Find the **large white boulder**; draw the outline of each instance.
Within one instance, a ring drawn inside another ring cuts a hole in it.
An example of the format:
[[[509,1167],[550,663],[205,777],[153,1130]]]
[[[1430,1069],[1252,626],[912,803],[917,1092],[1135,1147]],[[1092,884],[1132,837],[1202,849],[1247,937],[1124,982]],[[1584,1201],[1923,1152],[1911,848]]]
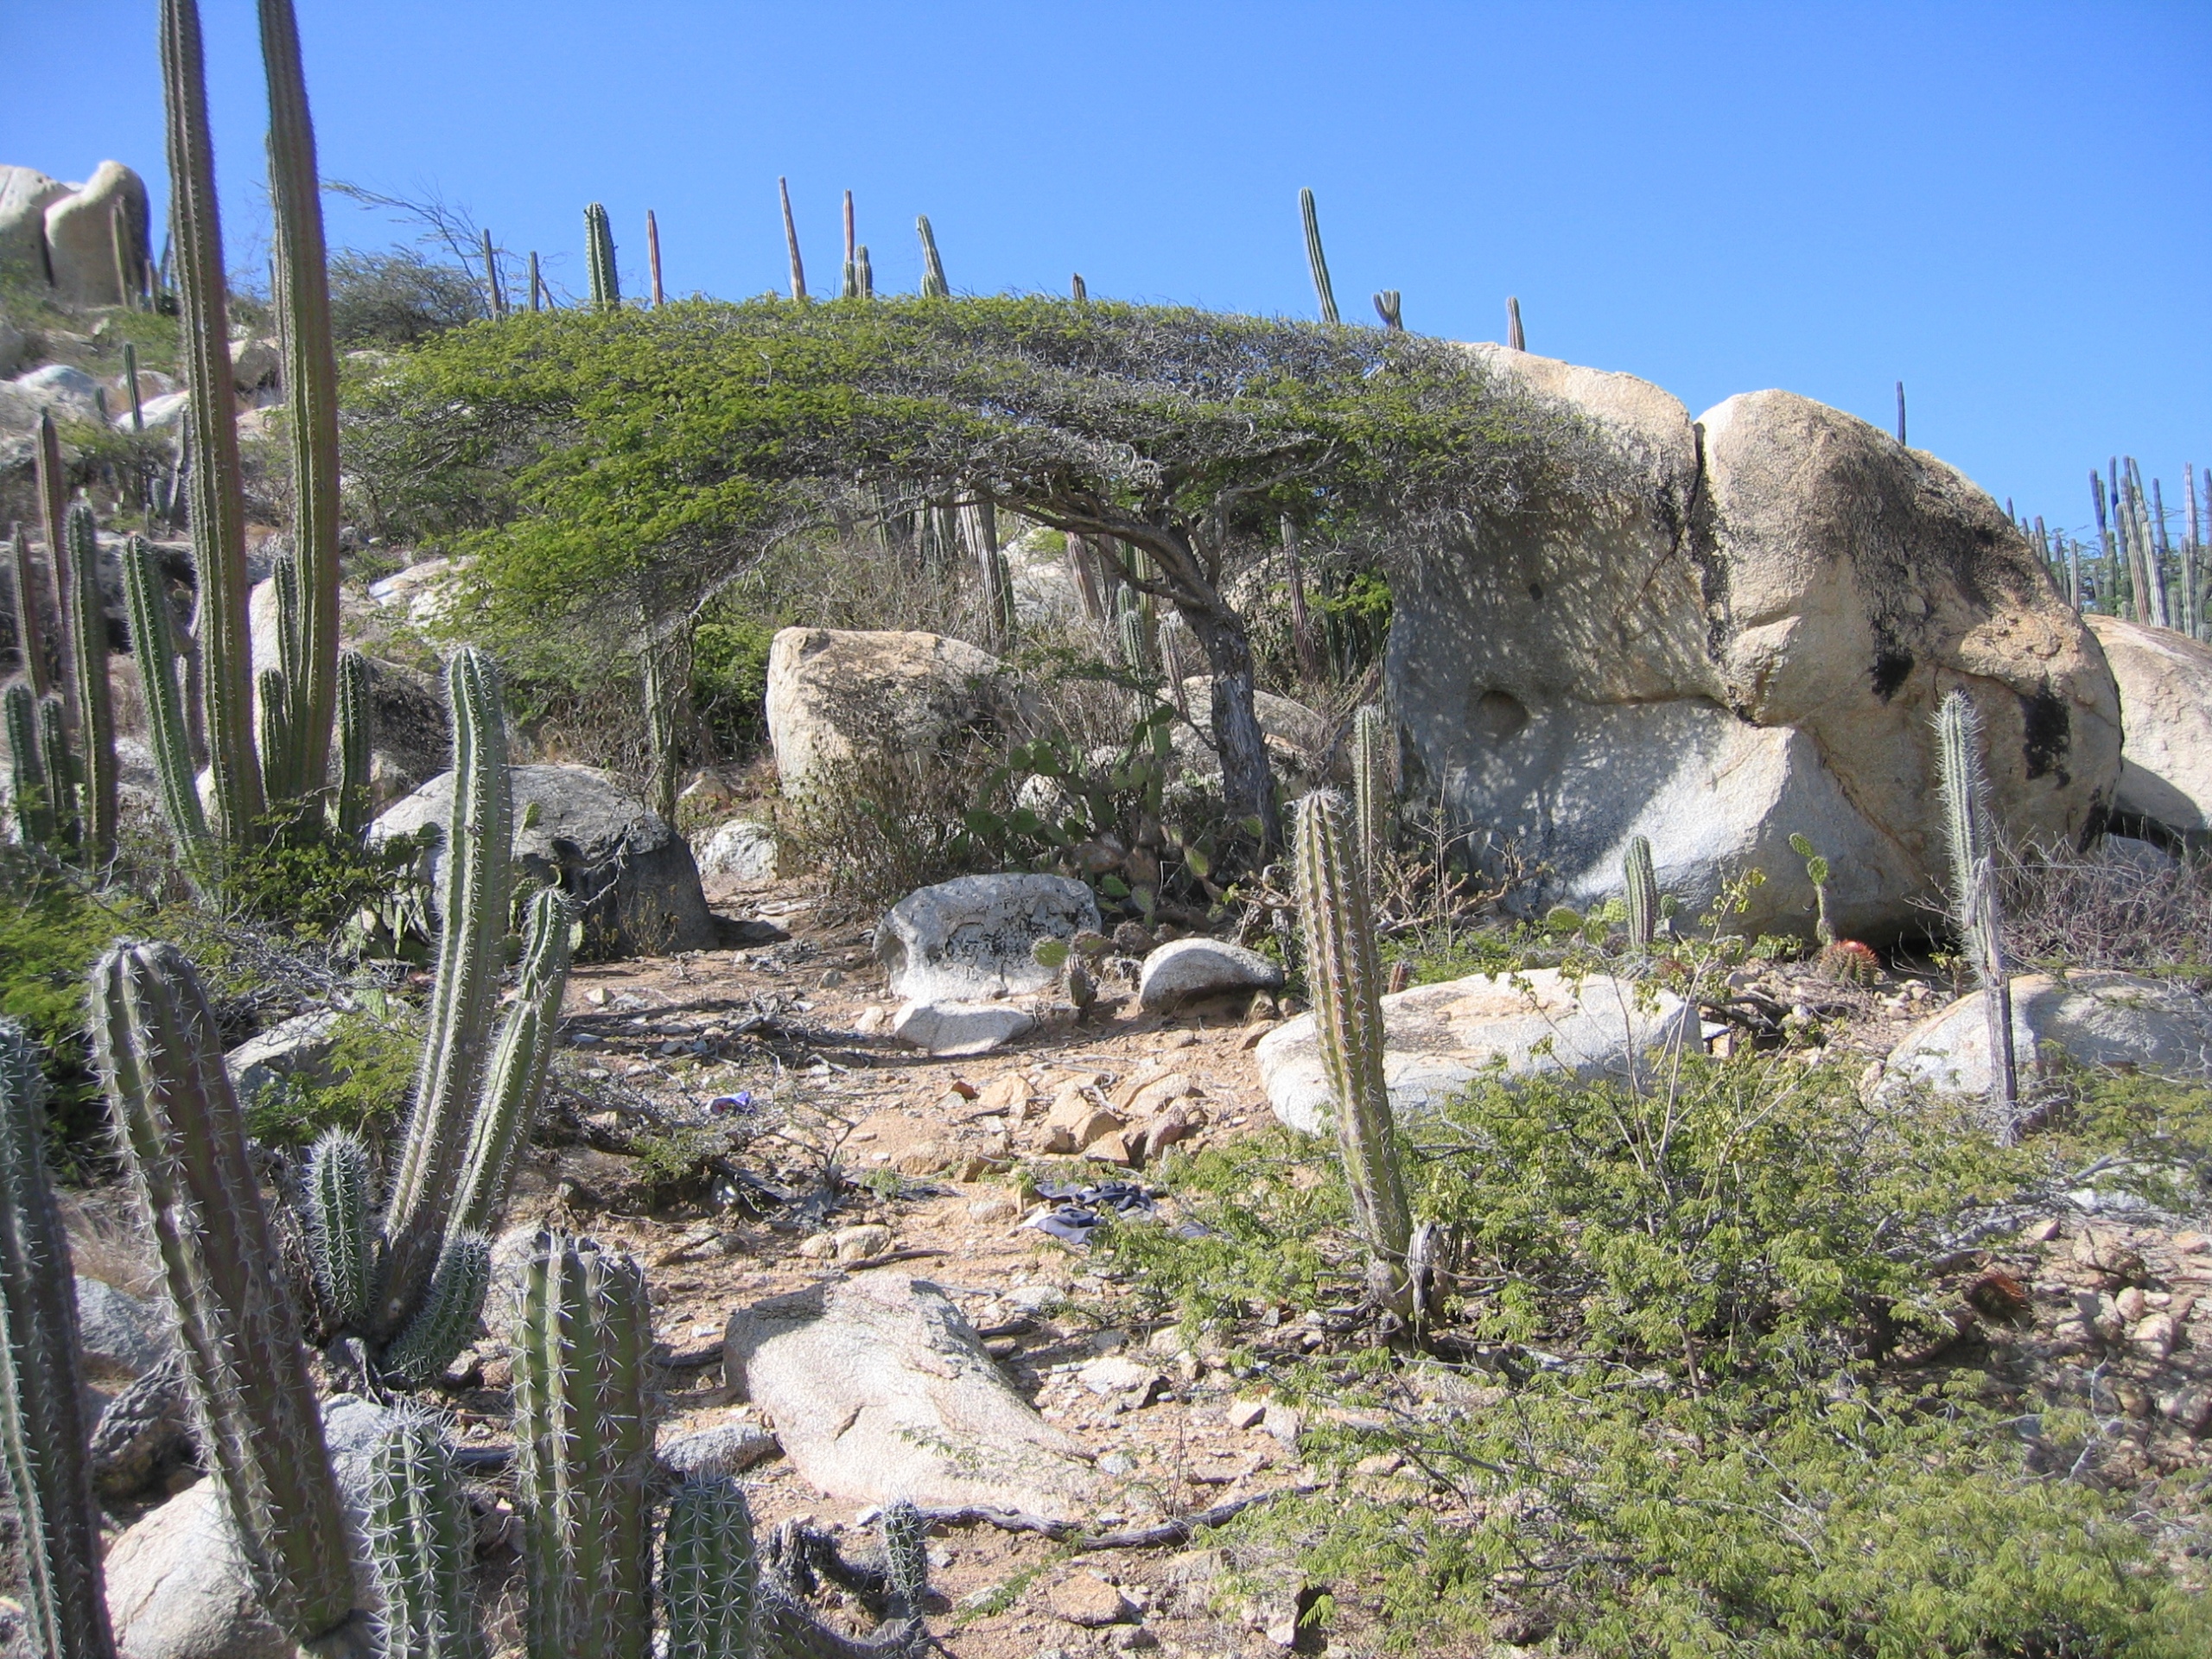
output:
[[[1477,975],[1387,995],[1381,999],[1385,1030],[1384,1070],[1394,1114],[1402,1116],[1440,1107],[1453,1093],[1484,1075],[1511,1077],[1562,1071],[1584,1077],[1630,1077],[1649,1057],[1698,1039],[1696,1012],[1670,991],[1600,974],[1575,978],[1554,969],[1515,975]],[[1314,1015],[1306,1013],[1262,1037],[1254,1052],[1262,1084],[1279,1120],[1304,1133],[1321,1133],[1332,1120],[1332,1099],[1322,1065]]]
[[[2084,618],[2103,650],[2119,689],[2124,737],[2121,774],[2113,804],[2120,822],[2146,824],[2178,836],[2201,838],[2212,832],[2212,647],[2171,630],[2094,614]]]
[[[77,305],[115,305],[125,298],[118,281],[116,219],[119,214],[126,269],[134,268],[148,251],[148,199],[144,183],[133,169],[112,160],[101,162],[90,180],[49,203],[44,213],[43,231],[54,288],[62,300]]]
[[[717,936],[689,846],[658,815],[638,803],[610,772],[569,764],[511,767],[515,819],[514,855],[532,878],[557,882],[580,906],[587,948],[606,954],[662,954],[712,947]],[[376,842],[446,823],[452,804],[452,773],[448,769],[378,817],[370,833]],[[445,854],[442,845],[426,854],[424,874],[435,887]]]
[[[2120,1066],[2197,1078],[2212,1077],[2212,1009],[2204,1000],[2171,982],[2115,972],[2073,973],[2062,980],[2044,974],[2017,976],[2011,982],[2015,1064],[2022,1077],[2031,1077],[2051,1046],[2074,1064],[2088,1067]],[[1883,1096],[1915,1087],[1979,1097],[1988,1094],[1992,1075],[1985,994],[1978,990],[1922,1020],[1897,1045],[1885,1064],[1878,1090]]]
[[[72,365],[52,364],[29,371],[11,380],[0,383],[0,428],[29,431],[36,426],[41,411],[50,410],[57,423],[97,423],[99,384],[92,376]]]
[[[48,281],[45,247],[45,216],[48,207],[69,194],[70,187],[32,168],[0,164],[0,276],[10,276],[43,284]]]
[[[1146,955],[1140,971],[1138,995],[1140,1007],[1147,1011],[1171,1011],[1188,1002],[1223,995],[1280,988],[1285,981],[1281,965],[1242,945],[1206,937],[1173,940]]]
[[[742,884],[772,880],[778,874],[779,854],[778,836],[772,825],[739,817],[722,823],[714,830],[697,855],[702,880]]]
[[[798,1473],[827,1498],[857,1505],[908,1500],[923,1508],[988,1508],[1070,1520],[1083,1518],[1099,1485],[1081,1443],[1040,1418],[992,1363],[966,1319],[939,1287],[893,1268],[861,1273],[739,1309],[727,1323],[724,1375],[734,1395],[760,1405]]]
[[[766,718],[782,787],[786,795],[799,796],[830,781],[842,766],[873,755],[915,755],[960,741],[964,734],[1001,724],[1014,696],[995,657],[963,641],[922,632],[851,631],[793,627],[779,631],[772,644],[765,698]]]
[[[1033,949],[1041,941],[1071,939],[1077,932],[1101,926],[1096,902],[1089,887],[1075,879],[1050,874],[1009,874],[964,876],[912,892],[885,914],[877,929],[874,948],[893,995],[914,1002],[967,1001],[1046,990],[1058,982],[1058,970],[1039,963]]]
[[[1679,402],[1643,381],[1484,346],[1470,353],[1531,395],[1564,404],[1591,435],[1590,477],[1449,546],[1423,549],[1395,582],[1388,682],[1424,789],[1442,788],[1455,817],[1484,826],[1539,874],[1517,897],[1532,912],[1561,901],[1585,906],[1619,893],[1625,843],[1638,833],[1650,840],[1662,884],[1694,916],[1749,864],[1768,877],[1738,925],[1750,930],[1810,931],[1814,895],[1787,838],[1801,832],[1832,862],[1831,909],[1846,933],[1884,937],[1926,924],[1920,903],[1937,889],[1929,716],[1943,691],[1963,687],[1984,715],[1999,816],[2012,836],[2075,841],[2101,820],[2118,778],[2118,699],[2101,653],[2004,512],[1955,470],[1845,414],[1780,391],[1732,397],[1694,423]]]

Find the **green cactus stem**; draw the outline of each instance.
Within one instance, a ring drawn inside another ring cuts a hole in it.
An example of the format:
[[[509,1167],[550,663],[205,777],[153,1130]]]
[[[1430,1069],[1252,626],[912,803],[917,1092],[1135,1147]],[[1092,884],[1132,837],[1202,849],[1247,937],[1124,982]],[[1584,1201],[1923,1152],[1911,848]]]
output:
[[[656,214],[649,208],[646,213],[646,232],[651,302],[657,308],[664,303],[664,292],[663,284],[660,245]]]
[[[71,625],[67,634],[71,650],[84,817],[84,849],[90,868],[102,868],[113,855],[118,826],[118,767],[110,676],[108,627],[100,579],[100,561],[94,514],[89,504],[80,500],[69,507],[65,527],[71,574]]]
[[[808,296],[800,248],[786,180],[779,175],[779,186],[783,226],[787,245],[791,299],[797,302],[806,302]]]
[[[135,536],[126,544],[123,563],[125,594],[134,656],[139,671],[158,786],[164,816],[191,871],[200,868],[209,837],[191,756],[183,693],[179,681],[168,602],[158,562],[150,545]]]
[[[372,1294],[375,1268],[372,1181],[369,1150],[356,1134],[334,1128],[320,1136],[309,1153],[305,1183],[308,1252],[326,1315],[333,1325],[342,1328],[358,1324],[367,1314]]]
[[[924,298],[949,298],[950,290],[946,280],[931,224],[926,215],[919,215],[916,222],[924,264],[920,293]]]
[[[34,450],[34,483],[40,504],[47,550],[47,576],[51,590],[41,596],[41,607],[57,631],[49,646],[54,672],[48,690],[66,683],[70,672],[69,652],[60,636],[67,632],[71,604],[67,559],[66,520],[69,499],[67,475],[51,410],[41,409]]]
[[[1823,946],[1833,944],[1836,938],[1830,918],[1826,894],[1831,870],[1828,860],[1817,853],[1812,842],[1802,834],[1793,833],[1789,837],[1789,845],[1805,861],[1806,873],[1815,895],[1815,939]]]
[[[10,537],[13,617],[21,666],[34,699],[45,696],[52,681],[45,648],[48,635],[40,597],[44,582],[31,551],[30,543],[20,522],[14,524]]]
[[[538,252],[532,249],[528,257],[528,307],[533,314],[540,312],[543,289]]]
[[[759,1650],[760,1573],[750,1511],[741,1485],[725,1476],[687,1480],[671,1497],[664,1533],[661,1598],[667,1624],[666,1659],[753,1659]]]
[[[886,1508],[880,1522],[888,1589],[887,1623],[918,1624],[925,1614],[928,1590],[927,1523],[912,1503],[899,1499]]]
[[[82,804],[79,777],[67,730],[65,708],[60,696],[45,697],[38,705],[38,750],[43,760],[54,827],[48,846],[57,852],[73,851],[80,842],[82,829]]]
[[[367,827],[372,802],[371,773],[373,728],[371,671],[366,659],[357,652],[341,652],[338,666],[337,734],[338,776],[334,806],[334,820],[341,835],[358,836]]]
[[[508,313],[508,307],[502,284],[496,251],[491,233],[487,228],[480,232],[480,256],[484,270],[489,316],[494,320],[505,319]]]
[[[124,1155],[162,1262],[198,1421],[201,1459],[219,1481],[236,1538],[264,1610],[283,1631],[316,1656],[366,1655],[366,1618],[356,1611],[349,1546],[296,1319],[212,1014],[191,964],[173,945],[124,944],[104,955],[91,976],[93,1039]]]
[[[92,1493],[88,1452],[92,1427],[86,1412],[73,1274],[67,1236],[48,1185],[44,1141],[46,1100],[39,1054],[18,1023],[0,1019],[0,1427],[7,1481],[16,1510],[32,1649],[47,1659],[113,1659],[114,1649],[104,1593],[99,1516]]]
[[[271,667],[260,670],[256,677],[257,748],[264,761],[264,779],[274,799],[287,800],[295,793],[290,775],[291,750],[289,678],[281,669]]]
[[[1322,244],[1314,196],[1311,188],[1300,188],[1299,200],[1309,268],[1319,302],[1320,320],[1326,324],[1338,324],[1340,320]]]
[[[872,299],[874,296],[873,276],[869,252],[866,245],[861,245],[855,251],[855,264],[859,296],[864,299]]]
[[[189,518],[199,587],[197,632],[202,664],[202,703],[217,820],[226,840],[242,842],[264,814],[265,804],[255,742],[242,479],[232,385],[224,261],[218,212],[198,7],[194,0],[161,0],[161,29],[173,240],[175,250],[181,326],[181,359],[189,391]]]
[[[447,1237],[427,1294],[417,1311],[381,1357],[380,1368],[403,1384],[419,1388],[439,1376],[476,1333],[491,1274],[491,1240],[480,1232],[460,1232]]]
[[[134,433],[143,434],[144,428],[143,404],[135,342],[125,341],[124,347],[124,378]]]
[[[465,1231],[487,1231],[496,1225],[504,1211],[518,1154],[527,1136],[543,1090],[567,979],[576,911],[559,890],[548,887],[532,897],[526,924],[517,994],[486,1071],[470,1129],[461,1189],[454,1205],[452,1227]]]
[[[288,679],[286,794],[309,794],[322,788],[328,767],[334,709],[340,578],[340,511],[336,353],[331,322],[320,175],[293,0],[258,0],[258,16],[270,115],[269,146],[273,224],[282,285],[278,296],[284,354],[283,385],[289,404],[288,429],[292,468],[292,556],[295,563],[298,619],[280,663]],[[505,312],[492,271],[495,315]]]
[[[378,1659],[483,1659],[485,1649],[469,1586],[475,1560],[474,1530],[455,1460],[437,1420],[428,1412],[410,1412],[377,1442],[372,1452],[364,1538],[380,1606],[377,1624]]]
[[[386,1222],[392,1253],[376,1333],[386,1340],[411,1313],[442,1248],[461,1164],[460,1139],[482,1069],[507,922],[512,810],[499,674],[488,654],[464,647],[448,661],[447,677],[453,736],[453,799],[446,832],[440,903],[442,930],[429,1023]]]
[[[2018,1097],[2010,982],[2003,950],[1996,876],[1991,792],[1985,767],[1983,728],[1977,709],[1963,691],[1955,690],[1944,696],[1935,718],[1944,841],[1951,868],[1952,919],[1984,997],[1989,1032],[1992,1105],[2009,1136]]]
[[[843,299],[861,298],[857,259],[856,227],[853,193],[849,189],[843,193],[842,206],[842,276],[840,296]]]
[[[1647,950],[1655,943],[1660,921],[1660,901],[1651,849],[1647,838],[1640,835],[1630,837],[1624,856],[1624,871],[1629,942],[1637,949]]]
[[[587,257],[591,303],[599,309],[614,309],[620,305],[620,290],[615,250],[607,211],[602,204],[594,202],[585,209]]]
[[[1384,1027],[1380,1004],[1381,976],[1365,887],[1353,862],[1344,804],[1334,791],[1317,789],[1300,799],[1298,808],[1294,855],[1300,912],[1320,1051],[1334,1103],[1334,1115],[1357,1230],[1367,1251],[1367,1291],[1373,1303],[1409,1323],[1415,1315],[1414,1289],[1405,1263],[1412,1233],[1410,1210],[1398,1158],[1384,1068]]]
[[[1527,349],[1520,306],[1516,296],[1510,296],[1507,302],[1508,315],[1508,347],[1512,350],[1523,351]]]
[[[1374,306],[1387,331],[1402,331],[1403,327],[1400,290],[1387,289],[1377,292],[1373,297]]]
[[[1361,707],[1355,715],[1352,735],[1352,767],[1354,777],[1354,812],[1361,867],[1372,899],[1394,840],[1395,787],[1395,744],[1389,721],[1382,708],[1370,704]]]
[[[3,709],[10,760],[11,799],[19,841],[25,846],[51,848],[56,841],[56,817],[51,783],[45,763],[39,728],[40,702],[28,683],[18,680],[0,690],[0,709]]]
[[[644,1659],[651,1643],[646,1517],[652,1440],[645,1408],[646,1357],[653,1338],[643,1275],[630,1257],[564,1235],[544,1235],[526,1268],[512,1337],[518,1508],[523,1515],[524,1577],[530,1592],[524,1643],[529,1659],[569,1659],[587,1654],[607,1659]]]

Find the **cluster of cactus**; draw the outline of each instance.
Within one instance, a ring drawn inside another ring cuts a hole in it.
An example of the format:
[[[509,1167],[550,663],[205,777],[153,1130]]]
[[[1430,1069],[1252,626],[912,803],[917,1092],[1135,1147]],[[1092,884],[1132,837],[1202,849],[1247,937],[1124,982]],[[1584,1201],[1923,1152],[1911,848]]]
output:
[[[916,223],[923,260],[923,271],[920,292],[924,298],[949,298],[950,294],[931,224],[926,215],[918,215]]]
[[[88,1471],[89,1433],[78,1335],[73,1273],[66,1234],[48,1186],[43,1138],[46,1106],[39,1056],[20,1025],[0,1019],[0,1444],[19,1528],[31,1648],[47,1659],[114,1659],[104,1592],[99,1521]]]
[[[586,255],[590,302],[594,308],[604,310],[618,308],[620,300],[615,249],[607,213],[602,203],[589,203],[585,209]]]
[[[1385,289],[1376,292],[1373,296],[1374,306],[1386,330],[1403,331],[1401,290]]]
[[[19,527],[16,533],[13,559],[22,677],[0,694],[4,700],[18,839],[61,857],[80,859],[92,871],[104,868],[114,854],[118,825],[118,766],[109,664],[108,632],[101,589],[96,524],[90,505],[79,499],[48,519],[61,527],[48,541],[61,555],[54,561],[60,625],[57,632],[42,628],[35,567]],[[41,445],[41,480],[49,474]]]
[[[1988,1025],[1991,1106],[2008,1126],[2018,1100],[2010,982],[2002,943],[1991,793],[1985,766],[1983,728],[1977,710],[1964,691],[1953,690],[1942,699],[1935,719],[1943,837],[1950,868],[1951,920],[1983,996]]]
[[[1381,1006],[1382,978],[1369,897],[1344,802],[1332,791],[1315,790],[1298,803],[1294,859],[1306,969],[1322,1060],[1332,1096],[1338,1138],[1352,1200],[1354,1220],[1366,1255],[1366,1291],[1371,1304],[1409,1324],[1416,1317],[1416,1296],[1406,1260],[1413,1233],[1411,1211],[1395,1143],[1384,1067],[1385,1035]]]
[[[1299,200],[1309,268],[1316,292],[1321,321],[1333,325],[1340,320],[1320,235],[1314,195],[1309,188],[1300,188]]]
[[[2175,629],[2199,639],[2212,637],[2212,619],[2208,619],[2203,534],[2207,514],[2212,514],[2212,474],[2204,480],[2206,494],[2201,512],[2194,463],[2184,467],[2183,540],[2177,553],[2169,532],[2161,480],[2152,479],[2146,490],[2139,465],[2133,457],[2114,457],[2105,472],[2091,468],[2092,499],[2101,556],[2095,599],[2101,609],[2147,624]],[[2069,578],[2077,603],[2088,598],[2079,573],[2077,550]]]

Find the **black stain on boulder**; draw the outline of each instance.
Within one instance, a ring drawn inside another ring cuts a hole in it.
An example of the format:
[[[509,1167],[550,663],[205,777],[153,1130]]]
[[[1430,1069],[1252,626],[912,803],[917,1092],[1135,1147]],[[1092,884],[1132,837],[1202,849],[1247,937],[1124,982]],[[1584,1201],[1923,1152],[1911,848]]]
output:
[[[1878,648],[1872,671],[1872,689],[1878,698],[1886,704],[1904,683],[1915,665],[1916,660],[1910,651],[1893,645]]]
[[[2035,692],[2019,695],[2023,721],[2023,752],[2026,778],[2032,779],[2053,774],[2061,788],[2071,781],[2063,763],[2070,748],[2070,715],[2064,700],[2052,691],[2047,683]]]

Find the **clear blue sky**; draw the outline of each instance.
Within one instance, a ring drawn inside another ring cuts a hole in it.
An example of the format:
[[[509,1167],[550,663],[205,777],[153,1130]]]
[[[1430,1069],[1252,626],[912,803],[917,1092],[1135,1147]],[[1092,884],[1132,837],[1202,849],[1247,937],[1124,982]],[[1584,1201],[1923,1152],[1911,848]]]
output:
[[[2085,522],[2088,467],[2133,452],[2177,500],[2181,463],[2212,454],[2212,3],[1611,4],[843,3],[575,3],[574,0],[298,0],[324,174],[404,195],[433,188],[578,289],[582,204],[602,200],[613,217],[627,293],[642,287],[645,211],[657,211],[671,289],[743,296],[785,280],[775,179],[789,175],[812,285],[835,288],[840,191],[853,188],[880,289],[917,284],[914,214],[928,213],[957,289],[1065,289],[1079,270],[1095,295],[1312,315],[1294,194],[1313,187],[1344,315],[1366,319],[1373,289],[1400,288],[1408,327],[1462,339],[1502,338],[1504,296],[1520,296],[1532,349],[1651,378],[1698,412],[1733,391],[1785,386],[1889,425],[1895,379],[1907,382],[1912,439],[2055,525]],[[162,182],[154,0],[0,0],[0,60],[21,66],[0,105],[0,158],[75,179],[111,155]],[[232,264],[250,267],[265,247],[261,87],[251,0],[203,0]],[[377,218],[334,204],[334,237],[374,245],[397,234]]]

